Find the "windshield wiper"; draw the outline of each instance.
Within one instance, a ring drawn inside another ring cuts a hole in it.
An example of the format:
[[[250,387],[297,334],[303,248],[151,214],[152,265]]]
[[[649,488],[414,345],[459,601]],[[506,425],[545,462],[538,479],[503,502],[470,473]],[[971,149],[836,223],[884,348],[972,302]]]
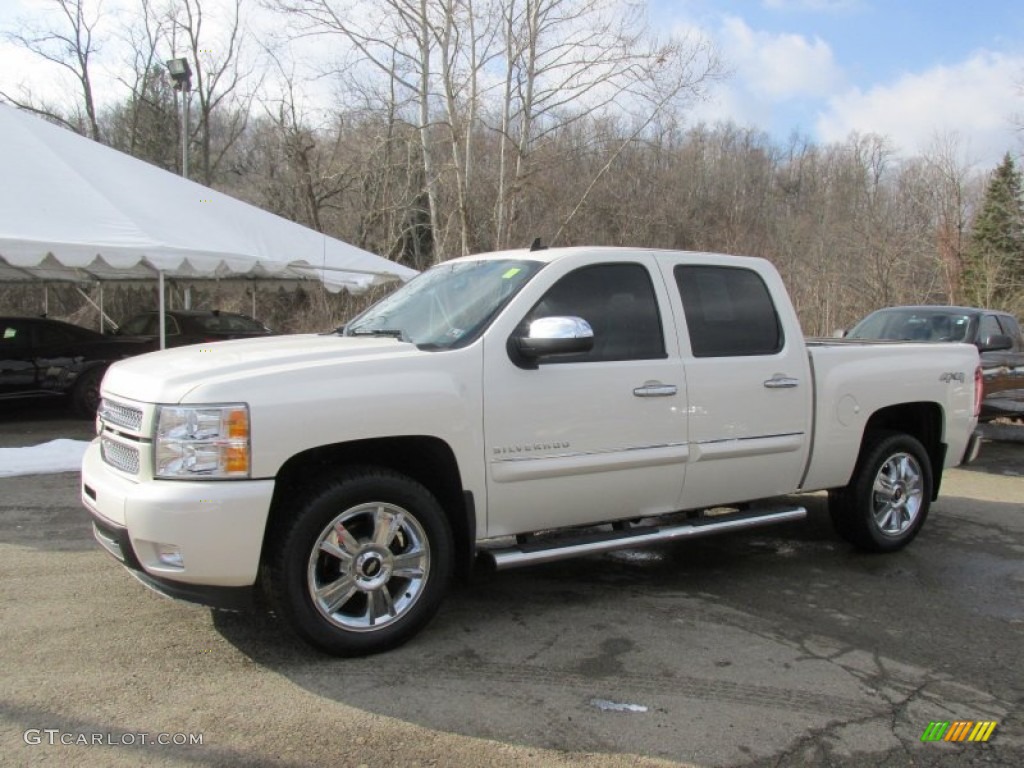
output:
[[[404,332],[400,329],[355,329],[347,332],[347,335],[354,336],[364,336],[391,337],[402,341],[406,341]]]

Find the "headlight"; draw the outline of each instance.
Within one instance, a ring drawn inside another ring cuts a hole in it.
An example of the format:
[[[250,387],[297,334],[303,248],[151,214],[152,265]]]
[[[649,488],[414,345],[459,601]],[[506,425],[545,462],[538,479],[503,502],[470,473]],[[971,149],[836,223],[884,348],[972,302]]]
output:
[[[155,455],[154,475],[158,478],[189,479],[245,478],[250,476],[250,427],[248,407],[244,404],[181,406],[161,406],[158,410],[156,432],[154,441]]]

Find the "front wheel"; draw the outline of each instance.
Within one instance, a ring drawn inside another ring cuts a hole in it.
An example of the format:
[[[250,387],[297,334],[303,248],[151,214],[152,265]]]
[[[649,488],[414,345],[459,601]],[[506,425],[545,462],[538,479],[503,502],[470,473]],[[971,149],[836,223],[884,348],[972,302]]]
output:
[[[100,388],[104,372],[101,368],[92,368],[80,374],[72,391],[72,401],[75,411],[81,416],[87,418],[95,418],[100,400]]]
[[[422,485],[400,474],[383,469],[367,468],[350,470],[316,485],[293,506],[278,511],[288,516],[276,531],[265,569],[265,586],[272,606],[304,640],[328,653],[341,656],[363,655],[388,650],[410,639],[432,618],[446,593],[453,569],[453,540],[448,520],[435,498]]]
[[[889,552],[901,549],[914,539],[925,522],[930,506],[932,483],[932,470],[929,456],[920,442],[910,435],[886,432],[868,435],[853,477],[846,488],[829,492],[829,509],[836,530],[842,537],[863,550],[875,552]]]

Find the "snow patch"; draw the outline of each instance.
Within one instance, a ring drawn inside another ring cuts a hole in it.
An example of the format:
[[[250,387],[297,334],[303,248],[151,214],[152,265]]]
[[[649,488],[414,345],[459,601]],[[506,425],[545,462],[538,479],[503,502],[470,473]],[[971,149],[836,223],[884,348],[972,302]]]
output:
[[[0,477],[65,472],[76,472],[80,470],[83,458],[89,442],[69,439],[56,439],[49,442],[29,447],[7,448],[0,448]]]

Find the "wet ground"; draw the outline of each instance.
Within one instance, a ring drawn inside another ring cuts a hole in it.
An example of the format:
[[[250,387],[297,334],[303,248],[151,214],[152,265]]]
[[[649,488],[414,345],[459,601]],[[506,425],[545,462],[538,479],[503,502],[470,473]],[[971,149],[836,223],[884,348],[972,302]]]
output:
[[[897,555],[869,556],[851,550],[831,533],[822,496],[810,497],[810,520],[777,528],[504,572],[458,588],[423,634],[398,651],[362,660],[329,659],[299,644],[270,617],[214,612],[162,599],[146,591],[92,542],[73,474],[0,479],[0,692],[0,764],[125,765],[627,765],[686,763],[708,766],[908,766],[1024,765],[1024,643],[1024,427],[994,425],[977,465],[947,473],[942,496],[917,542]],[[201,732],[203,746],[26,745],[27,728],[79,734]],[[92,435],[89,422],[12,416],[0,421],[0,446]],[[921,743],[930,721],[994,720],[998,727],[986,744]]]

